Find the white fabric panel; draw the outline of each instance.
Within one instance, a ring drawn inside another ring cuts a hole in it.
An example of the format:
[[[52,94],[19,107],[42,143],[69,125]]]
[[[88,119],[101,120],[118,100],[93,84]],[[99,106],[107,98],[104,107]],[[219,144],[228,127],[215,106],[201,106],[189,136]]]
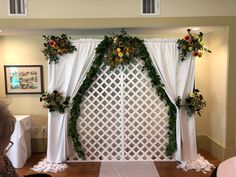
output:
[[[8,158],[10,159],[12,163],[15,168],[21,168],[25,165],[26,161],[31,155],[31,140],[30,131],[32,126],[31,121],[31,117],[28,115],[14,115],[15,119],[16,117],[15,129],[11,137],[11,140],[14,144],[7,154]]]
[[[150,162],[136,162],[132,161],[130,162],[102,162],[100,170],[99,177],[159,177],[159,175],[156,169],[154,162],[148,161]]]
[[[176,43],[177,39],[155,39],[151,40],[146,40],[145,44],[153,62],[154,66],[160,75],[163,82],[165,86],[165,90],[174,105],[178,96],[185,99],[185,96],[193,90],[194,76],[194,60],[189,55],[187,61],[181,62],[179,59],[179,55],[177,45]],[[177,147],[176,156],[176,160],[182,161],[187,160],[193,160],[197,158],[196,140],[194,119],[192,116],[191,118],[187,116],[186,111],[177,108],[176,123],[176,137]]]
[[[95,50],[96,46],[100,43],[100,40],[90,39],[82,40],[73,41],[73,45],[78,49],[74,53],[65,55],[60,57],[60,60],[58,64],[53,63],[48,65],[48,91],[51,92],[54,90],[61,92],[66,96],[74,97],[83,81],[95,55]],[[67,125],[68,126],[69,111],[62,114],[57,112],[53,112],[48,114],[48,138],[47,157],[47,161],[55,163],[60,163],[66,160],[69,154],[68,137]]]

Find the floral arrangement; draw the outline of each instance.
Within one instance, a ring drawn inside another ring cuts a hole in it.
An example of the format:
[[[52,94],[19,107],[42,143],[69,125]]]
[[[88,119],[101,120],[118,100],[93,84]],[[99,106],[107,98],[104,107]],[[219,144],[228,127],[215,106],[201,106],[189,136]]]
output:
[[[49,63],[53,62],[58,63],[59,61],[59,55],[63,55],[69,53],[74,53],[72,52],[76,51],[76,47],[72,45],[69,39],[71,38],[66,36],[68,35],[64,34],[60,35],[62,36],[57,36],[51,35],[53,36],[47,36],[43,35],[45,41],[47,41],[44,44],[44,48],[42,52],[43,52],[46,57],[49,61]]]
[[[177,42],[179,51],[180,49],[181,61],[183,61],[185,60],[188,53],[190,53],[195,57],[202,57],[203,51],[205,51],[209,53],[211,53],[211,52],[205,45],[204,47],[203,40],[203,33],[201,32],[198,33],[200,34],[193,34],[191,33],[191,29],[187,29],[188,34],[183,37],[183,39],[178,39]]]
[[[132,61],[134,61],[135,50],[133,42],[133,38],[130,36],[122,29],[121,34],[110,37],[109,38],[108,42],[109,44],[107,51],[107,52],[105,55],[104,62],[112,69],[121,64],[121,65],[128,64]]]
[[[70,97],[68,97],[64,98],[62,94],[63,93],[61,93],[56,90],[55,89],[52,93],[44,92],[40,98],[40,102],[42,102],[43,100],[44,104],[43,102],[43,107],[49,109],[50,112],[58,111],[59,112],[62,114],[66,111],[64,110],[69,107],[69,101]]]
[[[192,116],[196,111],[198,115],[201,116],[201,112],[204,108],[205,106],[206,108],[206,101],[204,100],[202,95],[200,94],[198,89],[194,89],[193,93],[187,96],[185,100],[185,104],[184,107],[187,112],[188,115],[191,116]]]

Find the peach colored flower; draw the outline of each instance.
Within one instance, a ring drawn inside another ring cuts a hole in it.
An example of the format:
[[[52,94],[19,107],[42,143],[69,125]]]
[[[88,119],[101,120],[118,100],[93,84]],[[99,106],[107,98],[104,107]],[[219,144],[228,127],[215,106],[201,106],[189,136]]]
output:
[[[191,37],[189,35],[185,35],[187,36],[184,36],[184,40],[189,41],[191,40]]]
[[[58,45],[54,44],[56,45],[52,46],[54,49],[58,49]]]
[[[189,43],[188,41],[189,45],[193,45],[193,41],[189,41]]]

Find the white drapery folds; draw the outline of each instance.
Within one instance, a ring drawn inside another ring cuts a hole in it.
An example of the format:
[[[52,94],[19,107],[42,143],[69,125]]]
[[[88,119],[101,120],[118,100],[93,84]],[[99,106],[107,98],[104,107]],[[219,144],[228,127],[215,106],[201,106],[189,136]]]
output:
[[[54,90],[61,92],[65,96],[69,96],[73,99],[86,76],[86,74],[91,65],[95,55],[95,49],[100,42],[100,40],[90,39],[80,39],[82,40],[73,41],[73,45],[78,49],[73,54],[69,54],[60,57],[60,60],[58,64],[48,64],[48,90],[50,93]],[[56,112],[49,112],[48,121],[48,136],[47,157],[47,161],[54,163],[60,163],[66,160],[70,154],[69,150],[68,139],[68,131],[67,129],[68,125],[68,121],[70,114],[70,109],[63,114]]]
[[[179,59],[179,53],[176,42],[177,42],[177,39],[153,39],[151,40],[146,40],[145,44],[152,60],[153,64],[155,68],[159,74],[165,86],[165,90],[170,99],[172,103],[176,106],[175,102],[178,96],[182,99],[186,98],[187,95],[192,92],[194,83],[194,59],[190,56],[187,57],[189,58],[182,63]],[[196,136],[195,129],[195,123],[194,116],[188,117],[186,111],[182,109],[178,109],[177,107],[176,124],[176,136],[177,150],[175,156],[176,156],[176,160],[180,161],[195,160],[197,159]]]
[[[174,105],[177,97],[184,98],[193,90],[194,76],[194,59],[190,57],[182,63],[179,59],[179,55],[176,43],[177,39],[155,39],[151,40],[146,40],[145,43],[151,58],[156,69],[160,75],[165,86],[165,90]],[[90,67],[95,54],[95,49],[101,40],[82,39],[84,40],[78,40],[73,42],[77,49],[73,54],[68,54],[59,58],[61,59],[58,64],[50,64],[48,72],[49,79],[48,80],[48,91],[51,92],[54,90],[61,92],[66,96],[74,97],[85,78],[87,72]],[[49,113],[48,126],[48,137],[47,160],[54,163],[60,163],[66,160],[70,154],[68,142],[68,131],[67,131],[69,115],[70,110],[62,114],[55,112]],[[177,143],[176,160],[182,161],[189,160],[195,160],[197,157],[196,143],[195,126],[194,117],[188,118],[186,111],[177,109],[176,131],[177,139],[176,137]]]

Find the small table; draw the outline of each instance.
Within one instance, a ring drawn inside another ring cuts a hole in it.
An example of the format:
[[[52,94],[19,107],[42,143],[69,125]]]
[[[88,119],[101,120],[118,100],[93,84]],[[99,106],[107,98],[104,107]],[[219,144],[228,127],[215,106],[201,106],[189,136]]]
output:
[[[22,168],[26,162],[26,161],[31,155],[31,139],[30,132],[32,125],[31,121],[31,117],[28,115],[14,115],[15,119],[16,117],[15,129],[11,137],[11,140],[14,144],[7,154],[8,158],[10,159],[12,163],[15,168]]]

